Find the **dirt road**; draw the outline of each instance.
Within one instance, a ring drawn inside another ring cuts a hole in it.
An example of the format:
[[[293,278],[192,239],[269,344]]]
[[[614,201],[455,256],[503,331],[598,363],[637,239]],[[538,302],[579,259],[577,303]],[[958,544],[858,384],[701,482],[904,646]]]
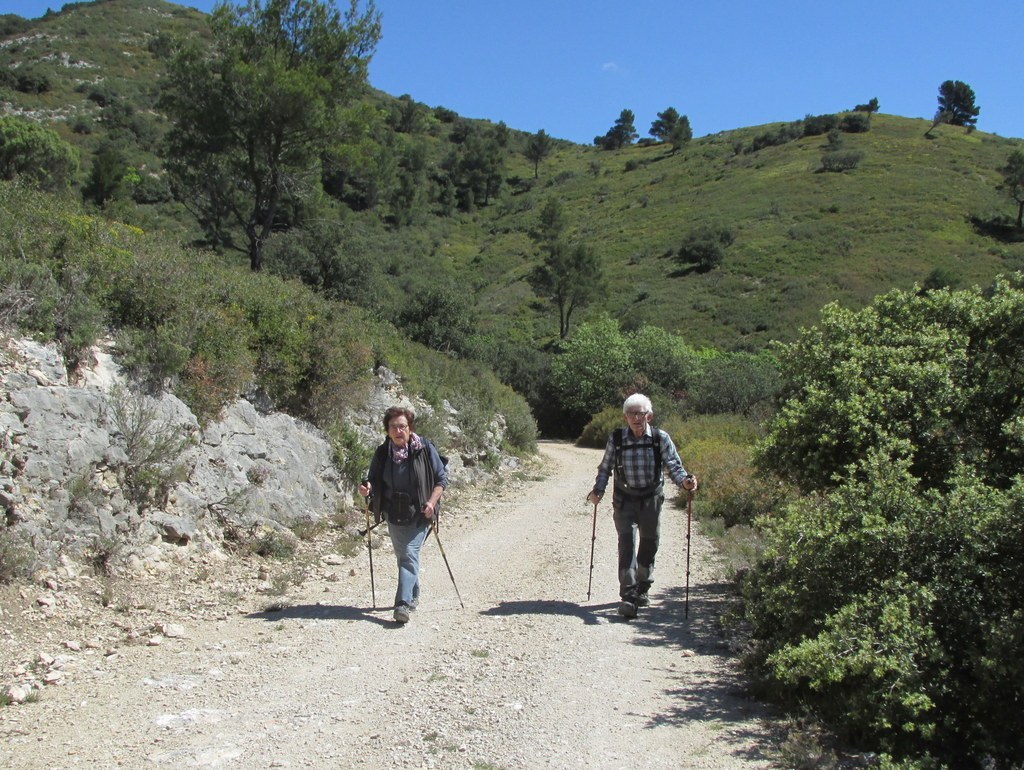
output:
[[[185,633],[120,647],[116,654],[102,645],[67,653],[73,658],[65,684],[46,688],[38,701],[0,709],[0,765],[9,768],[135,767],[286,768],[771,768],[772,737],[768,712],[747,697],[716,622],[727,596],[707,543],[693,533],[688,619],[684,615],[686,514],[666,504],[652,604],[635,621],[623,622],[616,613],[615,537],[608,500],[599,508],[591,601],[587,597],[593,508],[584,501],[601,455],[561,443],[543,443],[543,479],[487,491],[490,497],[463,496],[457,511],[447,517],[440,535],[465,607],[459,601],[435,540],[425,547],[421,606],[405,628],[390,620],[396,569],[387,539],[375,540],[376,604],[373,609],[365,550],[328,574],[318,570],[272,609],[267,596],[238,596],[231,612],[185,604],[164,613]]]

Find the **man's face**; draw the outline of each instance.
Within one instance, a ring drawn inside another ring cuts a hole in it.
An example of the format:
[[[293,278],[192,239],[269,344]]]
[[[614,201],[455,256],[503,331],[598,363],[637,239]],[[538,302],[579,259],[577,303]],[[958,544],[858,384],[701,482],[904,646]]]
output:
[[[624,416],[627,424],[634,435],[638,437],[642,435],[645,431],[650,413],[639,407],[630,407],[626,412]]]

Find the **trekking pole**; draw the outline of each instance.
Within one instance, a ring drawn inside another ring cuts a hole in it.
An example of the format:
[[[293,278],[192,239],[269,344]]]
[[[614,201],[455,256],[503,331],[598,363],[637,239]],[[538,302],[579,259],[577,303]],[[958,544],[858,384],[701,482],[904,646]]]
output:
[[[693,490],[688,490],[687,509],[687,527],[686,542],[687,546],[686,557],[686,578],[685,601],[685,610],[684,615],[688,619],[689,597],[690,562],[691,524],[692,512]]]
[[[587,600],[591,600],[591,593],[594,564],[594,549],[596,538],[597,508],[598,504],[594,502],[594,509],[592,529],[592,541],[590,557],[590,570],[588,584]]]
[[[368,532],[371,532],[379,527],[382,521],[367,527],[366,528],[357,530],[358,536],[362,537],[366,536]]]
[[[436,515],[431,521],[431,528],[435,537],[452,583],[461,606],[464,610],[464,604],[462,600],[453,574],[438,533],[437,522]]]
[[[376,610],[375,591],[375,584],[373,562],[371,534],[372,528],[370,522],[370,506],[368,497],[365,508],[366,526],[365,534],[367,543],[369,558],[369,565],[371,581],[371,587],[372,607]]]
[[[370,524],[370,507],[368,504],[367,509],[367,551],[370,555],[370,596],[374,604],[374,609],[377,609],[377,587],[374,582],[374,549],[373,544],[370,539],[370,530],[374,528]]]

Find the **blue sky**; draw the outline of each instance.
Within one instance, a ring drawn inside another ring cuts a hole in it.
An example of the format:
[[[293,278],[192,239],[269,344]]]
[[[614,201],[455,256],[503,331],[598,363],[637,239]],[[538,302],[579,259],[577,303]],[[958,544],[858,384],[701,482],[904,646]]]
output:
[[[946,0],[864,0],[854,3],[801,0],[754,2],[750,0],[669,0],[635,5],[603,0],[375,0],[383,20],[383,37],[370,65],[370,84],[392,95],[406,94],[431,106],[445,106],[467,117],[503,121],[513,128],[586,143],[607,132],[623,108],[634,111],[636,127],[643,137],[659,112],[670,106],[689,117],[695,136],[847,109],[876,97],[883,113],[931,119],[937,107],[938,86],[945,80],[961,80],[973,87],[980,111],[978,129],[1010,137],[1024,137],[1024,67],[1020,55],[1024,16],[1022,0]],[[0,11],[34,17],[61,4],[39,0],[0,0]],[[192,0],[180,3],[209,12],[214,0]]]

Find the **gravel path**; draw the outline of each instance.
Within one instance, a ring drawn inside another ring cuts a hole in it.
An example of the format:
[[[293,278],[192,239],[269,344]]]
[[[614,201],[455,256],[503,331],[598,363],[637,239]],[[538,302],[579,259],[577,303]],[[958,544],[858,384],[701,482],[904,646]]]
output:
[[[320,570],[272,609],[266,596],[239,596],[234,611],[183,609],[173,617],[185,627],[183,637],[123,646],[117,654],[82,651],[65,686],[48,687],[38,702],[0,709],[0,765],[8,768],[133,767],[289,768],[771,768],[773,726],[768,711],[747,696],[716,619],[728,601],[708,543],[695,534],[691,543],[689,618],[684,617],[685,513],[666,503],[652,605],[629,623],[618,618],[614,534],[608,500],[599,508],[591,601],[587,597],[593,508],[584,501],[601,454],[559,443],[542,443],[543,479],[503,486],[473,501],[466,494],[443,523],[441,538],[465,605],[462,609],[433,537],[424,550],[422,605],[405,628],[390,621],[396,569],[387,538],[375,540],[376,609],[372,608],[365,549],[327,579]]]

